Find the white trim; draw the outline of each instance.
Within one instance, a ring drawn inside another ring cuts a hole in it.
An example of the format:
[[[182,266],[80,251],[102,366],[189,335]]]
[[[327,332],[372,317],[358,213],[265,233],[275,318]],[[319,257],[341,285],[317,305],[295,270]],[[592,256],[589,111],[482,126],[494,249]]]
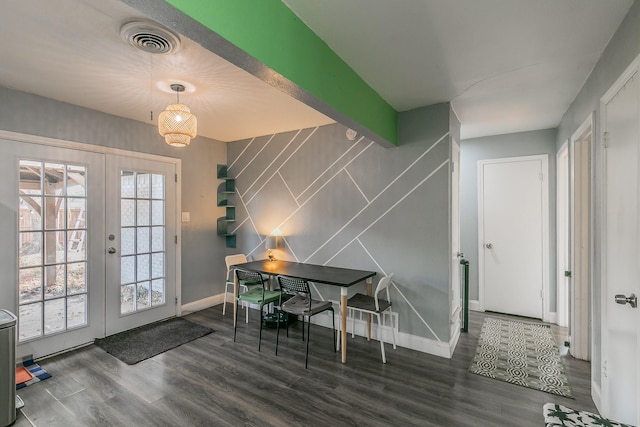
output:
[[[599,385],[592,379],[591,384],[591,396],[594,403],[599,413],[602,413],[602,407],[601,390]]]
[[[471,311],[484,312],[484,310],[482,306],[481,305],[479,300],[469,300],[469,310]]]
[[[478,268],[479,273],[478,280],[479,295],[478,304],[480,311],[484,311],[484,250],[482,249],[484,244],[484,226],[483,207],[484,203],[483,190],[484,186],[483,171],[484,166],[490,164],[537,160],[541,161],[541,170],[543,182],[541,187],[542,231],[542,284],[542,320],[548,322],[550,317],[549,261],[550,246],[549,239],[549,188],[550,182],[549,177],[548,154],[536,155],[524,156],[478,160],[477,166],[478,180]]]
[[[570,279],[565,277],[565,270],[569,269],[569,216],[569,173],[570,169],[569,164],[569,146],[567,139],[556,153],[556,323],[560,326],[566,327],[570,324],[568,320],[570,311],[569,288],[563,284]],[[562,165],[566,168],[566,176],[561,178],[562,157],[566,157],[566,164]],[[564,217],[560,208],[562,205],[565,208]],[[564,189],[560,188],[562,184],[566,184]],[[561,228],[564,228],[565,233],[561,232]],[[565,199],[563,201],[562,197],[564,192]]]
[[[556,312],[549,312],[548,315],[548,319],[545,321],[549,323],[557,324],[558,317],[558,313]]]
[[[576,303],[578,294],[582,296],[585,292],[590,300],[593,296],[593,267],[594,261],[593,254],[594,240],[593,236],[594,228],[593,206],[594,202],[594,169],[593,164],[594,158],[593,151],[595,143],[594,136],[594,113],[591,113],[571,136],[569,140],[569,216],[570,220],[569,229],[569,268],[572,273],[571,284],[572,291],[569,303],[570,310],[569,331],[572,345],[570,349],[571,355],[579,359],[590,360],[591,349],[588,344],[591,333],[589,325],[589,320],[591,308],[591,301],[590,302],[585,314]],[[589,152],[589,198],[589,230],[588,243],[590,247],[588,257],[588,283],[579,289],[575,279],[578,274],[576,266],[577,254],[575,243],[577,235],[576,224],[577,213],[575,204],[576,184],[575,168],[577,160],[575,154],[575,144],[588,130],[590,131]],[[585,328],[581,327],[586,324]]]
[[[215,295],[185,304],[180,307],[182,315],[188,314],[209,308],[223,303],[224,299],[224,292],[219,294]],[[228,292],[228,300],[233,301],[233,294]]]

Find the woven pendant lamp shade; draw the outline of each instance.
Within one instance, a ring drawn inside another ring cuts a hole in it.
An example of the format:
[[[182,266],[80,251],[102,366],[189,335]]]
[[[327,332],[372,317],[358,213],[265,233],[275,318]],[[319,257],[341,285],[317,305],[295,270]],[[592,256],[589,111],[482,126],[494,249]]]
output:
[[[168,105],[165,111],[161,112],[158,118],[158,128],[159,132],[165,139],[166,143],[175,147],[184,147],[189,145],[191,139],[197,135],[197,120],[196,116],[192,114],[186,105],[180,103]]]

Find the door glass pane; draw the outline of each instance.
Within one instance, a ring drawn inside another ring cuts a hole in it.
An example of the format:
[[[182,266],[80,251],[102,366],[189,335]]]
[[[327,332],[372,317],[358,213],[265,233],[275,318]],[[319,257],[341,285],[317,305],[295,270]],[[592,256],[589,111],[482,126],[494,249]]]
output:
[[[121,171],[121,249],[121,262],[120,313],[125,314],[147,309],[159,305],[165,304],[165,199],[165,187],[164,176],[160,174],[152,174],[134,171]]]
[[[19,160],[20,179],[19,220],[17,227],[19,235],[19,287],[19,340],[24,341],[64,331],[70,327],[80,327],[87,324],[86,245],[87,205],[86,182],[88,175],[86,166],[73,164],[41,162],[32,160]],[[72,313],[73,320],[67,317]]]

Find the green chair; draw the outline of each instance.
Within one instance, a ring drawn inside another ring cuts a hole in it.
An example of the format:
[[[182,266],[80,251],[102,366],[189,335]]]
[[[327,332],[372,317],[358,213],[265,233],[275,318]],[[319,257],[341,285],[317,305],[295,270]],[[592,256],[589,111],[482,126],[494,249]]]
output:
[[[236,269],[235,271],[237,279],[240,285],[248,286],[249,290],[245,292],[239,293],[236,297],[238,306],[243,303],[259,305],[260,309],[260,322],[259,343],[258,350],[260,351],[263,320],[263,306],[279,301],[280,295],[280,291],[274,291],[266,289],[264,280],[262,275],[258,273]],[[236,309],[235,313],[234,332],[234,343],[236,340],[237,322],[238,324],[237,314],[239,310]]]

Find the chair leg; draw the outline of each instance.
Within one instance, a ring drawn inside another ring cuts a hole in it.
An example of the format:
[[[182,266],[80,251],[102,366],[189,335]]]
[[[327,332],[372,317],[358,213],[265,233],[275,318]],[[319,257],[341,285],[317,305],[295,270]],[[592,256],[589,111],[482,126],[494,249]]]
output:
[[[392,336],[393,348],[394,350],[397,348],[396,345],[395,328],[394,325],[393,316],[393,312],[389,311],[391,327],[392,331]]]
[[[333,307],[331,307],[332,322],[333,328],[332,326],[333,334],[333,342],[334,352],[336,352],[337,351],[336,346],[336,337],[335,318],[335,313],[333,309]]]
[[[260,305],[260,316],[259,320],[260,324],[259,333],[259,345],[258,349],[260,352],[261,346],[261,338],[262,332],[263,314],[263,305]]]
[[[225,315],[226,311],[227,294],[228,290],[228,285],[225,285],[225,290],[223,302],[223,316]]]
[[[277,312],[276,321],[277,328],[276,345],[275,354],[277,357],[278,349],[279,338],[280,320],[280,316],[279,312]]]
[[[307,339],[306,346],[305,365],[305,369],[307,369],[308,365],[308,356],[310,337],[310,323],[311,325],[310,319],[310,315],[309,318],[307,320]],[[303,327],[303,334],[304,332],[304,325]],[[304,315],[303,318],[304,320]]]
[[[355,334],[355,314],[356,314],[355,310],[351,309],[348,311],[350,311],[352,320],[352,338],[354,338]]]
[[[238,310],[236,307],[235,313],[234,330],[234,342],[236,341],[236,337],[237,323],[238,315],[237,317]],[[241,301],[237,301],[236,304],[239,304],[240,302]]]
[[[305,324],[305,317],[303,314],[302,319],[303,322],[302,327],[302,339],[304,342],[305,338],[305,332],[304,328]],[[310,318],[307,320],[310,321]]]
[[[245,321],[248,325],[249,321],[249,303],[245,303],[247,304],[244,304],[245,314],[246,312],[246,317]]]
[[[378,321],[378,334],[380,342],[381,348],[382,359],[383,363],[386,363],[386,358],[384,346],[384,343],[382,335],[382,328],[381,317],[379,313],[375,313]]]

